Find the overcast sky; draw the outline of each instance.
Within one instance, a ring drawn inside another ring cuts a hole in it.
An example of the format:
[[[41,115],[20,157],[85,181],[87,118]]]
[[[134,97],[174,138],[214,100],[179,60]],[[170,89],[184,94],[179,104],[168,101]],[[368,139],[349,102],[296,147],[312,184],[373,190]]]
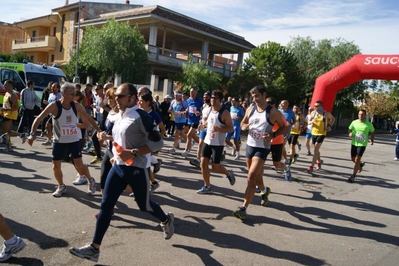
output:
[[[147,0],[145,1],[130,1],[131,4],[140,4],[146,6],[159,5],[242,36],[256,46],[269,41],[273,41],[285,46],[294,37],[310,37],[314,40],[342,38],[357,45],[363,54],[399,54],[398,44],[399,40],[399,0],[393,0],[299,0],[205,0],[186,0],[182,1],[170,0]],[[51,9],[65,5],[65,0],[13,0],[2,4],[0,21],[11,23],[27,19],[50,14]],[[95,0],[91,2],[125,3],[124,0]],[[69,0],[69,3],[78,2]]]

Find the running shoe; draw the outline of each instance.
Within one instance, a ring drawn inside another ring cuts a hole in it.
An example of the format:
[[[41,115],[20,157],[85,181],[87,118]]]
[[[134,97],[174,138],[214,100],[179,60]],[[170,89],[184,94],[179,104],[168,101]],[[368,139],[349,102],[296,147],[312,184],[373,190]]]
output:
[[[236,155],[234,159],[235,160],[239,160],[240,158],[240,156],[237,152]]]
[[[87,143],[86,141],[86,144],[83,149],[85,151],[91,150],[90,149],[93,143],[94,142],[90,139]]]
[[[167,217],[168,215],[168,220],[165,224],[161,223],[160,224],[163,230],[164,234],[164,239],[168,240],[169,239],[173,236],[174,232],[174,214],[170,212],[168,212]]]
[[[150,192],[154,192],[156,189],[160,187],[159,183],[156,181],[153,183],[151,183],[150,188]]]
[[[300,156],[297,154],[295,154],[293,158],[292,163],[294,163],[298,160],[296,159]]]
[[[162,161],[161,159],[156,159],[159,161],[155,164],[152,165],[154,166],[153,173],[155,174],[159,172],[161,167]]]
[[[290,166],[287,166],[287,170],[284,171],[284,174],[285,180],[290,181],[292,176],[291,177]]]
[[[188,156],[188,152],[187,151],[183,151],[183,152],[179,154],[185,158],[189,157]]]
[[[244,220],[246,217],[246,208],[243,206],[240,207],[239,206],[237,210],[233,212],[233,215],[239,219]]]
[[[88,194],[90,195],[94,195],[94,192],[95,194],[97,188],[96,183],[94,178],[91,178],[91,179],[88,185]]]
[[[355,177],[356,176],[352,175],[348,178],[347,182],[352,183],[355,181]]]
[[[99,249],[95,249],[91,244],[86,244],[86,245],[80,248],[77,248],[73,247],[70,249],[70,253],[78,257],[83,258],[96,262],[98,261],[100,253],[100,251]]]
[[[395,157],[394,160],[397,161],[399,160],[399,158]]]
[[[175,153],[175,149],[174,148],[170,148],[169,150],[168,148],[168,152],[174,154]]]
[[[365,167],[365,162],[361,162],[360,164],[360,168],[358,172],[358,173],[362,172],[364,165]]]
[[[59,187],[58,185],[56,190],[52,195],[55,197],[61,197],[62,195],[62,194],[66,193],[66,189],[67,191],[65,184],[64,184],[60,186]]]
[[[312,156],[312,154],[309,150],[307,153],[307,156]]]
[[[230,185],[234,186],[232,185],[234,185],[236,181],[235,176],[233,170],[228,170],[229,174],[227,177],[230,183]]]
[[[3,143],[8,149],[8,141],[7,134],[2,134],[0,138],[1,138],[1,143]]]
[[[22,143],[23,145],[26,141],[26,137],[27,138],[25,133],[23,133],[20,135],[21,141],[22,139]]]
[[[197,157],[196,159],[190,160],[190,164],[198,168],[202,167],[200,165],[200,161]]]
[[[299,144],[298,145],[298,151],[301,151],[301,146],[303,145]]]
[[[201,189],[196,192],[199,194],[208,194],[212,193],[210,185],[208,188],[205,184],[202,188],[201,186]]]
[[[261,193],[261,191],[258,186],[256,186],[255,191],[257,193]]]
[[[268,197],[271,192],[271,189],[268,187],[266,187],[266,191],[265,194],[262,190],[261,193],[261,204],[262,206],[266,206],[269,200]]]
[[[316,170],[320,170],[321,168],[321,162],[317,162],[319,163],[316,163]]]
[[[85,175],[81,176],[78,174],[77,173],[77,177],[73,182],[74,185],[83,185],[87,183],[87,179]]]
[[[102,161],[102,158],[97,156],[96,155],[90,163],[91,164],[95,164]]]
[[[308,173],[312,174],[313,172],[313,168],[311,165],[307,170]]]
[[[23,250],[26,245],[23,240],[19,237],[16,237],[16,241],[15,244],[6,244],[6,242],[4,240],[0,254],[0,262],[6,261],[7,260],[14,254],[16,254],[22,250]]]
[[[53,144],[51,143],[53,142],[49,139],[47,139],[47,140],[41,143],[41,145],[45,145],[45,146]]]
[[[231,154],[232,156],[236,155],[236,148],[234,145],[230,147],[232,148]]]

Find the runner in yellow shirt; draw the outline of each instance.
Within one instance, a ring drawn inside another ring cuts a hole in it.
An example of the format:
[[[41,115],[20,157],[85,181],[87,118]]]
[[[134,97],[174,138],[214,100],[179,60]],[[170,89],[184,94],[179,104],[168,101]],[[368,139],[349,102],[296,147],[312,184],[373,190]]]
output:
[[[335,119],[332,114],[324,110],[323,107],[322,101],[316,101],[314,106],[315,110],[311,113],[311,117],[307,124],[312,125],[312,143],[314,146],[314,151],[311,166],[306,170],[310,173],[314,172],[313,171],[313,166],[317,163],[317,170],[321,169],[320,148],[325,137],[326,137],[327,133],[331,128],[335,121]]]

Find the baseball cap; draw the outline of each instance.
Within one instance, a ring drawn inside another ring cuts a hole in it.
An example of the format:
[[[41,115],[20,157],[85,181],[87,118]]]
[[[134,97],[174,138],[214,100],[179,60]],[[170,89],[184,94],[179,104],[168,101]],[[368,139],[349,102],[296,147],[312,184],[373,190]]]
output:
[[[182,91],[178,90],[179,91],[175,91],[174,95],[175,93],[175,96],[181,96],[182,95]]]
[[[211,96],[211,91],[209,90],[205,92],[204,95]]]
[[[167,94],[164,98],[168,99],[172,99],[171,95]]]

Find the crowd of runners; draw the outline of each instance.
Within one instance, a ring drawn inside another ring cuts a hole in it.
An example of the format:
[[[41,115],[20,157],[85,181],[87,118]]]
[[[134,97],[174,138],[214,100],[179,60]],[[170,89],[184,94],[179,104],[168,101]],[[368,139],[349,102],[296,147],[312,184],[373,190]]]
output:
[[[19,137],[21,141],[33,146],[40,126],[42,136],[48,136],[42,145],[52,144],[52,169],[58,185],[52,196],[61,197],[67,190],[61,167],[61,162],[72,163],[78,173],[74,185],[87,185],[88,194],[93,195],[97,190],[97,183],[91,175],[88,166],[82,161],[82,152],[94,146],[94,155],[91,164],[101,163],[100,190],[102,195],[101,210],[95,215],[97,219],[95,233],[90,244],[78,248],[72,247],[69,252],[79,257],[98,261],[102,240],[109,226],[116,202],[124,190],[129,191],[135,198],[140,210],[149,212],[159,220],[166,240],[174,235],[174,216],[172,212],[165,213],[159,205],[151,200],[150,194],[160,187],[154,176],[160,171],[162,162],[156,155],[161,149],[186,159],[191,152],[196,157],[188,162],[200,169],[204,185],[197,190],[198,195],[212,193],[210,164],[214,172],[225,175],[230,186],[236,184],[233,170],[227,169],[224,160],[227,152],[237,160],[245,160],[247,171],[247,185],[243,192],[243,204],[233,211],[233,215],[242,220],[246,218],[249,205],[256,193],[260,193],[261,205],[266,206],[271,189],[264,184],[263,178],[265,162],[270,152],[274,169],[283,171],[286,181],[292,180],[291,170],[298,157],[302,147],[300,136],[305,134],[306,155],[312,157],[307,173],[321,169],[322,164],[320,148],[335,119],[332,114],[324,110],[322,101],[318,101],[307,109],[307,115],[302,115],[301,106],[295,104],[291,107],[287,100],[276,101],[261,84],[250,90],[251,104],[235,97],[225,100],[221,90],[206,91],[201,97],[197,89],[192,87],[188,94],[178,90],[174,92],[174,98],[165,94],[163,102],[159,102],[159,95],[153,95],[147,87],[138,88],[126,82],[115,88],[111,82],[95,86],[95,94],[91,84],[87,84],[82,92],[79,84],[65,83],[61,86],[56,83],[49,85],[40,102],[32,93],[34,84],[21,93],[22,112],[18,112],[18,105],[11,80],[4,84],[7,91],[1,108],[3,119],[0,140],[4,147],[4,152],[12,151],[11,137]],[[364,165],[361,158],[369,141],[373,146],[374,138],[374,127],[366,118],[366,110],[360,110],[357,118],[349,127],[349,135],[352,139],[351,157],[354,164],[353,172],[346,181],[354,182],[357,173],[361,172]],[[21,250],[25,245],[21,239],[8,231],[2,236],[5,240],[0,256],[0,261],[5,260]],[[242,130],[246,132],[246,151],[241,151]],[[12,122],[17,119],[19,114],[21,118],[17,132],[12,130]],[[166,150],[164,143],[165,138],[173,138],[172,147]],[[34,120],[32,113],[36,105],[43,110]]]

